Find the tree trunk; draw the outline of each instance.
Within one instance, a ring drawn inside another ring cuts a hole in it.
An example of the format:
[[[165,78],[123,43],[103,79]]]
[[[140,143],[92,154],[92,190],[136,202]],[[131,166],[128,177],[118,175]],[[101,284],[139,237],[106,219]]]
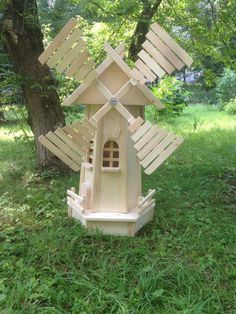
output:
[[[132,39],[129,50],[129,58],[135,61],[137,57],[138,52],[142,49],[142,44],[145,40],[145,36],[149,29],[150,24],[153,17],[157,11],[162,1],[163,0],[156,0],[152,6],[153,1],[149,0],[141,0],[143,7],[142,12],[141,10],[140,16],[137,23],[136,28],[132,37]]]
[[[4,37],[6,50],[10,57],[17,73],[21,75],[22,79],[22,86],[23,94],[25,99],[29,117],[29,122],[34,135],[38,160],[38,167],[50,166],[59,164],[57,158],[52,156],[50,152],[43,146],[39,143],[38,138],[41,134],[45,135],[48,131],[53,130],[64,125],[65,121],[63,112],[58,95],[55,89],[55,81],[47,65],[43,66],[39,63],[38,58],[43,50],[43,36],[39,26],[36,1],[34,0],[10,0],[6,6],[0,27]]]

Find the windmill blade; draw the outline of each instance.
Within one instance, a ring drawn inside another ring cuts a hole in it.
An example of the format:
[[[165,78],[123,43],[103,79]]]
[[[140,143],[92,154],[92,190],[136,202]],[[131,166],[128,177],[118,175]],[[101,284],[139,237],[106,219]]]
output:
[[[43,145],[52,153],[60,159],[73,170],[77,172],[80,168],[81,163],[86,159],[88,154],[89,154],[91,142],[95,135],[96,128],[94,126],[89,120],[85,119],[81,122],[77,121],[70,126],[66,126],[63,128],[59,128],[52,132],[51,131],[44,136],[42,134],[39,138],[39,142]]]
[[[78,81],[86,80],[88,76],[90,80],[96,78],[97,73],[95,71],[95,64],[91,57],[84,41],[81,36],[82,34],[78,26],[76,19],[72,18],[66,24],[57,35],[51,43],[39,57],[40,64],[46,64],[51,68],[55,68],[58,72],[63,73],[67,76],[75,79]]]
[[[144,81],[148,80],[152,82],[157,78],[162,78],[165,74],[169,74],[173,73],[176,69],[178,70],[182,69],[186,65],[191,67],[193,60],[161,26],[157,23],[151,24],[151,29],[146,35],[146,41],[142,45],[143,48],[138,54],[139,59],[135,62],[135,66],[131,73],[142,86]]]
[[[177,135],[173,133],[170,133],[165,130],[153,125],[148,121],[144,123],[143,119],[140,117],[138,117],[129,128],[129,131],[134,134],[130,138],[135,142],[134,147],[137,151],[137,156],[139,157],[141,165],[144,167],[144,172],[149,175],[155,171],[183,142],[183,137]]]

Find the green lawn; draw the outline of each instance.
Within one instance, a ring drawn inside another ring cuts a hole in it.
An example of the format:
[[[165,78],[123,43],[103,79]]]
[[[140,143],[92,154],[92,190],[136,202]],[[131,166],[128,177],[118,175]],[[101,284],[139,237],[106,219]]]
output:
[[[79,181],[78,174],[68,173],[63,175],[51,170],[39,175],[34,168],[35,162],[31,144],[24,141],[14,140],[14,127],[10,126],[0,129],[0,255],[0,313],[89,313],[144,313],[195,313],[235,313],[235,251],[236,167],[236,118],[206,106],[197,105],[186,109],[182,116],[160,124],[185,136],[185,142],[173,156],[152,175],[143,177],[144,193],[150,188],[157,189],[155,216],[154,221],[146,226],[135,238],[117,237],[88,232],[78,222],[67,219],[66,194],[67,187],[78,187]]]

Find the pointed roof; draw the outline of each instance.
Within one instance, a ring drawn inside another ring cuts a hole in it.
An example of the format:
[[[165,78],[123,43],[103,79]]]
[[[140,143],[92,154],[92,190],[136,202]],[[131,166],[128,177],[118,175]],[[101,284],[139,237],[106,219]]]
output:
[[[124,42],[114,50],[108,45],[104,46],[108,49],[108,55],[106,59],[95,69],[96,75],[86,79],[65,101],[62,105],[69,106],[76,103],[89,104],[99,104],[104,105],[107,101],[107,100],[97,87],[97,82],[101,82],[112,94],[114,94],[123,87],[126,83],[132,79],[131,69],[129,67],[122,59],[124,51]],[[137,82],[135,82],[126,95],[120,99],[123,105],[142,105],[155,104],[159,109],[164,107],[156,97],[152,93],[146,86],[142,86]]]

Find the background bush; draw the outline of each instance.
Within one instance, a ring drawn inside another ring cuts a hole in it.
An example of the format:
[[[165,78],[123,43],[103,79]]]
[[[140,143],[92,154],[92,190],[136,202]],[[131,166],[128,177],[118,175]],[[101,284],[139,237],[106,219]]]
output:
[[[166,116],[175,116],[180,114],[187,105],[189,101],[190,94],[191,93],[184,88],[184,82],[177,80],[175,77],[167,76],[165,78],[161,80],[157,87],[153,88],[153,92],[158,98],[166,107],[166,108],[158,112],[158,114]]]
[[[235,98],[230,101],[224,106],[224,110],[230,114],[236,114],[236,98]]]
[[[221,77],[217,80],[216,91],[217,101],[219,105],[223,107],[225,103],[227,103],[232,99],[236,97],[236,72],[232,70],[225,68],[223,72]]]

